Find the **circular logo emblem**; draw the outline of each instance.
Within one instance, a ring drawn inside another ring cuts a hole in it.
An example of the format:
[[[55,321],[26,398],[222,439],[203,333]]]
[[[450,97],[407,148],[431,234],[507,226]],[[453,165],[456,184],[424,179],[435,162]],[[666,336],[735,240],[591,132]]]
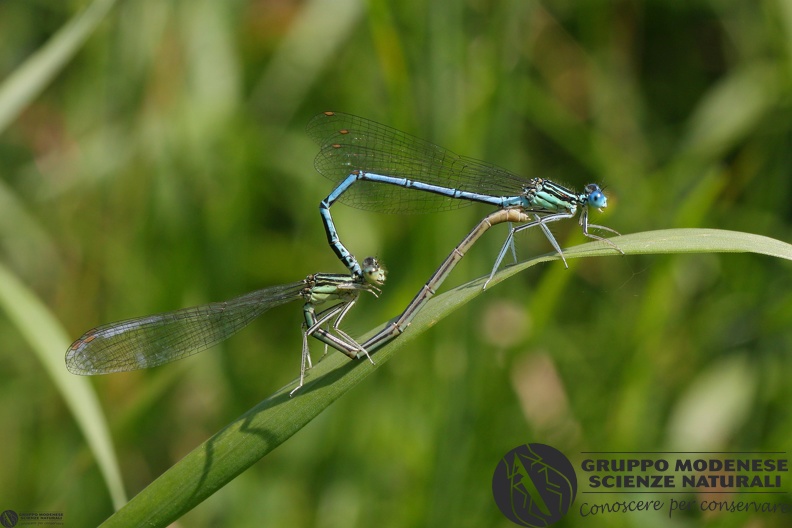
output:
[[[18,515],[15,511],[11,510],[4,510],[0,515],[0,524],[6,528],[10,528],[16,526],[18,519]]]
[[[577,480],[573,465],[565,455],[556,449],[545,444],[533,443],[519,446],[508,452],[498,464],[493,475],[492,487],[494,500],[501,511],[509,520],[521,526],[536,528],[549,526],[561,519],[569,510],[575,498],[577,489]]]

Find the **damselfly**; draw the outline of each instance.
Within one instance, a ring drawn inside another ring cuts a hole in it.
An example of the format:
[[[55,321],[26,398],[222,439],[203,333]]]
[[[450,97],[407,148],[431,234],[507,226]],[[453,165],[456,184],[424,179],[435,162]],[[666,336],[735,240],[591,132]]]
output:
[[[364,259],[361,276],[319,273],[310,275],[298,282],[261,289],[224,302],[216,302],[194,307],[102,325],[87,332],[70,346],[65,357],[67,369],[73,374],[92,375],[143,369],[162,365],[200,352],[230,337],[269,309],[300,299],[304,301],[302,330],[303,340],[300,380],[293,392],[303,386],[306,370],[312,366],[307,337],[311,336],[352,358],[369,357],[367,351],[351,337],[339,328],[341,322],[363,292],[368,292],[377,297],[386,278],[386,271],[374,257]],[[333,301],[340,301],[335,305],[317,314],[316,306]]]
[[[541,178],[524,179],[502,168],[471,158],[460,156],[446,149],[394,129],[360,117],[336,112],[324,112],[312,118],[307,127],[308,134],[322,147],[315,161],[316,170],[339,185],[320,203],[320,211],[330,246],[354,276],[360,275],[361,269],[356,259],[341,242],[330,212],[330,207],[338,200],[355,207],[392,213],[429,212],[457,208],[476,202],[489,204],[504,209],[514,209],[530,214],[531,224],[512,228],[493,268],[494,274],[512,243],[514,234],[529,227],[539,226],[566,264],[562,250],[546,224],[553,221],[574,217],[580,208],[579,224],[587,237],[604,241],[620,252],[618,246],[604,238],[589,232],[590,227],[619,234],[610,228],[588,223],[589,206],[601,210],[607,206],[607,198],[598,185],[589,183],[582,193],[576,193],[547,179]]]

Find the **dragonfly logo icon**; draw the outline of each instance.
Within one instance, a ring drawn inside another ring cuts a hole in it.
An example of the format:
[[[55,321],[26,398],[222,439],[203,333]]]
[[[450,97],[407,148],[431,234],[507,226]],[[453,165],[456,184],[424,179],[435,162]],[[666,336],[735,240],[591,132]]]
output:
[[[568,458],[555,448],[544,444],[533,443],[519,446],[508,452],[499,462],[493,475],[492,486],[494,500],[504,516],[519,526],[530,527],[549,527],[566,515],[574,501],[577,490],[577,480],[574,468]]]

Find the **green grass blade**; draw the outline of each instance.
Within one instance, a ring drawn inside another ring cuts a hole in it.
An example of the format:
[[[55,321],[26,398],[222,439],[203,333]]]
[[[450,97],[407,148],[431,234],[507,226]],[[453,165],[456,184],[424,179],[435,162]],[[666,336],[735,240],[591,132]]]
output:
[[[65,25],[42,47],[0,85],[0,133],[4,130],[22,111],[31,101],[39,95],[50,82],[65,66],[75,54],[113,6],[117,0],[95,0],[91,5],[74,17]]]
[[[305,99],[305,94],[323,69],[332,63],[332,58],[341,44],[353,34],[357,22],[363,14],[365,4],[352,0],[315,0],[305,3],[305,7],[290,28],[263,74],[256,84],[253,94],[253,98],[270,119],[283,120],[291,119],[294,112]],[[330,16],[333,20],[333,24],[324,23]]]
[[[111,441],[108,427],[95,393],[86,378],[72,375],[65,368],[64,357],[69,341],[64,330],[55,318],[34,294],[16,279],[14,275],[4,267],[0,265],[0,308],[4,309],[29,344],[62,395],[82,431],[96,459],[100,470],[106,482],[114,507],[118,508],[126,502],[119,466]]]
[[[667,229],[631,234],[610,238],[627,255],[650,254],[721,253],[721,252],[734,253],[750,252],[792,260],[792,245],[781,241],[760,235],[741,232],[713,229]],[[601,256],[620,256],[609,245],[599,242],[592,242],[564,250],[564,256],[568,259]],[[493,282],[502,280],[539,262],[560,259],[557,255],[550,254],[510,267],[497,275]]]
[[[340,354],[332,354],[315,366],[305,387],[293,399],[287,395],[292,386],[283,388],[247,412],[190,453],[136,496],[123,508],[105,522],[102,526],[166,526],[200,503],[294,434],[333,402],[390,359],[394,352],[427,330],[449,314],[482,293],[483,277],[434,298],[416,318],[401,337],[375,354],[376,367],[366,361],[350,362]],[[792,245],[762,236],[738,232],[706,229],[675,229],[640,233],[613,238],[626,255],[674,253],[751,252],[792,260]],[[592,242],[565,250],[566,258],[613,256],[624,258],[603,242]],[[552,255],[539,257],[501,271],[493,281],[498,282],[540,262],[559,259]]]

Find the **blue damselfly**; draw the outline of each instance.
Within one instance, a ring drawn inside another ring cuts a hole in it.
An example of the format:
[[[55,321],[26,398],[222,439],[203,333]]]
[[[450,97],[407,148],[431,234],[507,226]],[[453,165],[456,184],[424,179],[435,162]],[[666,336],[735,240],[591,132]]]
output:
[[[513,242],[514,234],[529,227],[539,226],[566,265],[562,250],[546,224],[553,221],[574,217],[580,209],[579,223],[586,237],[604,241],[620,252],[619,248],[609,240],[589,232],[590,227],[618,234],[614,229],[588,223],[588,207],[601,210],[607,206],[607,198],[597,184],[587,184],[582,193],[576,193],[547,179],[541,178],[524,179],[502,168],[471,158],[460,156],[446,149],[394,129],[360,117],[336,112],[324,112],[312,118],[307,127],[308,134],[321,146],[315,164],[317,171],[338,184],[319,206],[329,243],[339,258],[355,277],[362,272],[357,260],[341,242],[330,212],[331,206],[338,200],[355,207],[391,213],[408,213],[446,210],[479,202],[505,209],[515,209],[530,215],[531,224],[512,228],[493,268],[493,275]]]

